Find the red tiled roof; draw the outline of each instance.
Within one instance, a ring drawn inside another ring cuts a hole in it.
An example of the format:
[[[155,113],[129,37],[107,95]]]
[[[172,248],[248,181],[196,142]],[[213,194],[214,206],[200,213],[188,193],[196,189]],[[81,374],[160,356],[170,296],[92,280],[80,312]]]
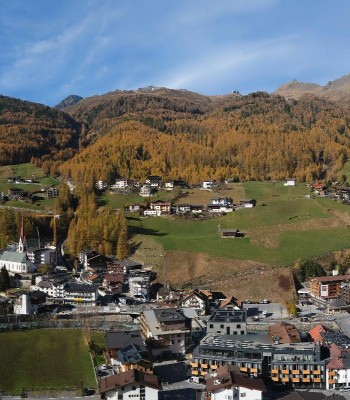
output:
[[[269,326],[269,335],[275,338],[279,337],[280,339],[280,343],[297,343],[301,342],[301,340],[299,332],[297,328],[292,324],[284,322],[280,322]]]
[[[125,372],[114,375],[101,379],[100,388],[100,393],[105,393],[119,387],[122,387],[136,382],[142,384],[142,385],[158,389],[162,388],[159,386],[158,377],[152,374],[148,374],[138,370],[132,369]]]
[[[313,328],[308,332],[314,342],[321,342],[322,340],[321,332],[322,333],[324,333],[328,331],[327,327],[326,329],[321,323]]]

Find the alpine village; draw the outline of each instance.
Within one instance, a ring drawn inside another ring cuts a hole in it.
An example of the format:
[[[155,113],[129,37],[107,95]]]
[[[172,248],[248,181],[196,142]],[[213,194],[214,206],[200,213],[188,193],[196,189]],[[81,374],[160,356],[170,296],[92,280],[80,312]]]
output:
[[[276,92],[207,96],[184,90],[150,87],[89,97],[69,96],[54,108],[0,95],[0,398],[79,397],[114,400],[137,399],[141,400],[190,399],[196,400],[343,399],[350,387],[350,89],[350,75],[328,83],[328,91],[313,93],[309,86],[293,82],[281,86]]]

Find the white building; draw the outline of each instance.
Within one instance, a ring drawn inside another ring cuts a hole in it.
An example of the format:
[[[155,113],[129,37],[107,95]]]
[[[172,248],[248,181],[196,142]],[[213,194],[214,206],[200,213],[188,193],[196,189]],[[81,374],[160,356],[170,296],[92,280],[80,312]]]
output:
[[[227,365],[226,365],[217,369],[217,372],[213,373],[206,377],[206,381],[207,399],[214,400],[240,399],[249,400],[263,400],[263,393],[267,391],[262,379],[253,379],[243,375],[237,370]]]
[[[44,293],[37,291],[34,292],[24,293],[19,296],[16,301],[14,305],[14,313],[18,315],[36,314],[40,306],[45,303],[46,299],[46,295]]]
[[[184,312],[180,309],[174,308],[167,308],[165,309],[151,309],[145,310],[141,313],[140,318],[141,333],[143,338],[149,346],[151,352],[153,356],[158,357],[164,354],[184,354],[191,341],[191,319],[185,316]]]
[[[292,178],[288,179],[287,179],[284,184],[284,186],[295,186],[296,184],[296,179]]]
[[[330,347],[330,359],[327,364],[326,375],[326,389],[329,390],[339,389],[350,386],[350,349],[346,348],[341,348],[333,343]]]
[[[117,178],[114,184],[109,187],[114,190],[115,189],[124,189],[128,187],[128,180],[124,178],[119,178],[118,180]]]
[[[110,400],[128,400],[132,399],[145,400],[158,400],[158,393],[161,389],[161,388],[158,382],[158,377],[152,374],[148,374],[136,369],[130,369],[130,370],[114,375],[101,379],[100,386],[100,394],[104,396],[105,399]]]
[[[211,189],[213,185],[213,181],[209,180],[205,181],[203,181],[202,184],[202,188],[208,190],[210,190]]]

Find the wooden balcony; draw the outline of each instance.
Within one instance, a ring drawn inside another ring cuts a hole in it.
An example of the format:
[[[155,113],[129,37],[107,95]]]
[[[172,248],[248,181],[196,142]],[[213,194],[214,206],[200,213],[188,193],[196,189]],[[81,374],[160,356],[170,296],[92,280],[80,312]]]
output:
[[[219,367],[215,364],[213,364],[209,366],[211,367],[209,368],[213,369],[217,369]]]
[[[206,371],[201,371],[201,375],[204,376],[208,374],[208,372]]]
[[[313,373],[315,375],[321,375],[322,371],[321,373],[321,370],[314,370]]]
[[[240,367],[240,371],[245,372],[249,371],[248,370],[248,368],[246,367]]]
[[[278,382],[279,380],[278,376],[274,376],[270,379],[272,379],[272,381]]]
[[[314,377],[313,382],[318,383],[319,383],[321,382],[321,378],[315,378]]]
[[[292,382],[295,383],[299,383],[300,381],[300,379],[298,378],[292,378]]]
[[[334,379],[329,379],[328,382],[330,384],[335,384],[336,382],[336,380]]]
[[[289,377],[283,377],[282,380],[282,382],[289,382]]]
[[[271,369],[271,373],[274,373],[272,374],[276,373],[277,374],[278,373],[278,369]]]
[[[199,372],[197,371],[199,370],[193,370],[192,373],[192,375],[196,375],[197,376]]]
[[[328,376],[335,376],[336,372],[335,374],[335,371],[329,371],[328,374]]]
[[[288,369],[282,369],[282,373],[285,374],[289,374],[290,372],[290,370]]]
[[[295,374],[300,374],[300,371],[298,370],[292,370],[292,374],[297,375]]]
[[[258,371],[258,369],[256,368],[250,368],[250,373],[257,373]]]
[[[198,363],[196,362],[192,362],[191,365],[193,368],[197,368],[198,367]]]
[[[303,370],[302,373],[306,375],[310,374],[310,370]]]
[[[303,378],[302,381],[304,383],[310,383],[311,381],[310,377],[306,378]]]
[[[205,363],[201,364],[201,368],[206,369],[208,368],[208,364],[203,364]]]

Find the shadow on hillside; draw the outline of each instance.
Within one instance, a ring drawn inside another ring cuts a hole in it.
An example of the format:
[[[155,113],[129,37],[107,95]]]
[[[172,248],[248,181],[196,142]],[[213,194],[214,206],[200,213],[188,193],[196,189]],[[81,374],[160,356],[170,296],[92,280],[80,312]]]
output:
[[[126,219],[132,221],[141,221],[141,219],[136,217],[128,216],[126,216]]]
[[[129,227],[129,230],[132,235],[136,235],[138,234],[142,235],[157,236],[159,237],[168,235],[166,234],[168,233],[161,232],[157,230],[148,228],[133,226]]]

